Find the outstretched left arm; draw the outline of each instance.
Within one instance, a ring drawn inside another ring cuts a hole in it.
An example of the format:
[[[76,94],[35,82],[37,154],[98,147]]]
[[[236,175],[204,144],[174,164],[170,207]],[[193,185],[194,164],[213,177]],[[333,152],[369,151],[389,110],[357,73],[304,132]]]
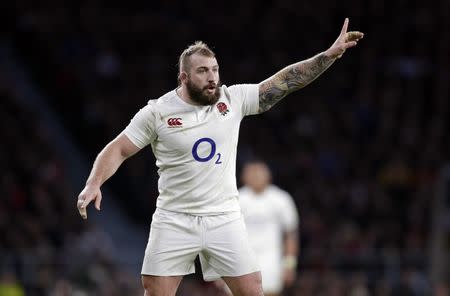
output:
[[[259,84],[259,113],[265,112],[288,94],[304,87],[313,81],[323,73],[328,68],[332,65],[335,60],[341,57],[347,48],[354,47],[361,38],[363,38],[363,33],[357,31],[347,32],[347,29],[349,20],[346,18],[340,34],[338,38],[329,49],[311,58],[288,66],[269,78]]]

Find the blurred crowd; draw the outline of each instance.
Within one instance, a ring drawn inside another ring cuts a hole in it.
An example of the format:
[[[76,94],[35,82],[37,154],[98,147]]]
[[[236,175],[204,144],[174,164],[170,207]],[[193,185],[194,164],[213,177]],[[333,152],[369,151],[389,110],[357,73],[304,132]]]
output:
[[[301,250],[298,280],[290,295],[439,295],[448,295],[448,281],[434,283],[429,280],[429,261],[431,206],[435,193],[435,183],[440,170],[449,160],[449,138],[444,136],[449,127],[449,69],[450,35],[444,30],[450,26],[450,2],[443,0],[433,2],[393,0],[388,4],[378,0],[322,3],[318,1],[232,1],[211,3],[206,1],[135,1],[119,5],[97,0],[79,2],[47,0],[32,3],[20,0],[13,3],[9,35],[16,52],[85,154],[92,160],[102,147],[123,129],[135,113],[150,99],[154,99],[176,87],[177,57],[186,46],[197,40],[204,40],[217,52],[223,84],[258,83],[288,64],[307,58],[327,48],[337,36],[345,17],[350,17],[350,30],[359,30],[367,34],[357,47],[350,50],[313,84],[291,95],[265,114],[247,118],[242,123],[238,154],[238,171],[246,160],[260,158],[268,162],[274,173],[274,183],[292,193],[300,210],[301,224]],[[21,259],[50,261],[71,246],[72,237],[87,232],[76,218],[72,202],[73,190],[65,180],[62,152],[55,151],[36,115],[11,101],[7,89],[2,87],[1,132],[10,145],[1,145],[1,191],[7,198],[0,201],[0,229],[7,234],[0,244],[11,260],[16,258],[14,252],[23,252]],[[123,209],[142,227],[148,227],[157,195],[157,175],[151,150],[147,149],[127,161],[110,184],[123,203]],[[27,283],[40,288],[52,273],[65,277],[59,266],[45,264],[36,271],[40,276]],[[205,286],[193,284],[179,291],[188,295],[201,295]],[[18,274],[26,281],[26,272],[8,269],[5,275]],[[6,265],[24,269],[24,262],[13,262]],[[111,260],[106,258],[97,264],[102,266]]]
[[[75,208],[76,193],[68,181],[67,172],[70,168],[66,165],[63,151],[59,151],[49,135],[48,128],[43,124],[39,114],[22,104],[15,98],[17,86],[8,79],[6,73],[0,69],[0,137],[2,141],[0,148],[0,235],[0,296],[43,295],[61,296],[78,295],[132,295],[131,291],[140,289],[138,278],[134,278],[118,269],[114,258],[115,250],[110,238],[102,230],[91,224],[80,219]]]

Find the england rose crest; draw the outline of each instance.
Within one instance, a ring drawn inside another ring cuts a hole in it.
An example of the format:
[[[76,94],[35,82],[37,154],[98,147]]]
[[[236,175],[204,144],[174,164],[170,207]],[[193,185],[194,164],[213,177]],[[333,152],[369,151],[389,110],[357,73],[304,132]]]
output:
[[[221,115],[225,116],[229,111],[229,110],[226,104],[222,102],[221,102],[216,105],[216,106],[221,114]]]

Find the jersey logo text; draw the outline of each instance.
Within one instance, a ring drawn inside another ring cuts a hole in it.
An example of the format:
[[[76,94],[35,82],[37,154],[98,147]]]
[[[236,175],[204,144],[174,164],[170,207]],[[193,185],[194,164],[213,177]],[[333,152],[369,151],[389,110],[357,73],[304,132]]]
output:
[[[170,129],[171,128],[177,128],[182,127],[182,119],[180,118],[169,118],[167,121],[167,123]]]
[[[214,154],[216,153],[216,144],[214,140],[210,138],[204,137],[206,138],[201,138],[194,143],[192,150],[192,154],[195,160],[199,162],[207,162],[211,160],[216,154],[217,156],[217,160],[216,158],[215,164],[222,164],[221,157],[221,153]],[[204,142],[210,144],[211,148],[211,150],[208,156],[204,156],[204,157],[198,155],[198,148],[200,144],[204,143]]]

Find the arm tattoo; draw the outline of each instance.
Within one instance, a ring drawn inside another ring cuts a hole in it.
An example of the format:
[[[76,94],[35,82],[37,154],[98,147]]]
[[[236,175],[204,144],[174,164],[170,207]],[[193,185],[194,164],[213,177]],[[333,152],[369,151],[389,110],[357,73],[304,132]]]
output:
[[[323,53],[321,53],[307,60],[296,63],[286,67],[268,79],[262,82],[259,86],[259,113],[265,112],[288,94],[304,87],[313,81],[318,77],[333,63],[335,59],[328,57]]]

